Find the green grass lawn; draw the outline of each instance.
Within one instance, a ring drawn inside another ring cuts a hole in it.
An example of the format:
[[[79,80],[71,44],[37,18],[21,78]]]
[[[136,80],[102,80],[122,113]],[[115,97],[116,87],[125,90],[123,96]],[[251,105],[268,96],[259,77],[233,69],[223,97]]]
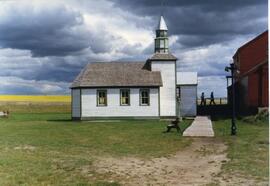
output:
[[[124,120],[112,122],[75,122],[70,120],[69,106],[65,105],[58,105],[57,107],[52,105],[14,105],[0,105],[0,110],[7,107],[11,112],[10,118],[0,118],[0,185],[119,185],[116,183],[110,183],[106,176],[95,173],[92,163],[99,157],[123,157],[132,156],[147,159],[155,157],[168,156],[190,145],[193,139],[180,137],[182,136],[175,132],[167,134],[162,133],[165,129],[168,122],[155,120]],[[268,165],[269,159],[269,155],[268,151],[269,147],[268,135],[269,127],[267,118],[262,118],[254,119],[254,117],[245,118],[237,120],[238,135],[234,137],[230,136],[230,119],[217,117],[213,119],[214,128],[217,140],[223,140],[228,146],[228,157],[232,160],[222,165],[222,172],[230,174],[237,173],[249,177],[254,177],[259,180],[267,180],[269,171]],[[184,130],[192,121],[186,120],[181,125]],[[92,173],[93,177],[89,177]]]
[[[143,158],[150,158],[170,155],[184,148],[190,144],[191,140],[186,138],[182,138],[180,134],[175,132],[167,134],[162,134],[168,122],[155,120],[127,120],[112,122],[76,122],[70,121],[70,114],[66,113],[33,113],[29,114],[21,113],[12,113],[9,119],[0,118],[0,185],[16,185],[20,184],[25,185],[84,185],[90,184],[103,185],[116,185],[112,183],[106,183],[106,178],[99,175],[95,175],[95,170],[91,170],[91,165],[97,156],[133,156]],[[83,174],[86,165],[95,176],[95,179],[89,178]],[[184,121],[181,128],[185,128],[189,125],[191,121]]]
[[[230,136],[231,128],[231,120],[229,119],[214,118],[214,127],[215,133],[217,137],[223,139],[228,145],[228,156],[231,160],[223,166],[223,171],[230,174],[239,173],[248,177],[252,177],[259,180],[269,180],[269,128],[268,117],[266,117],[255,119],[253,115],[236,121],[237,127],[237,136]]]

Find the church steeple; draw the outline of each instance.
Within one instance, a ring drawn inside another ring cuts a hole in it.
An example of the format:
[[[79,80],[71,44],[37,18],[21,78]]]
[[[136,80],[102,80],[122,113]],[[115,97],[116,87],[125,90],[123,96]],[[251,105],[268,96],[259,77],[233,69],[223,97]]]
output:
[[[155,47],[155,53],[168,53],[169,51],[168,34],[167,35],[168,29],[166,23],[163,17],[164,16],[161,16],[159,22],[158,26],[156,30]]]

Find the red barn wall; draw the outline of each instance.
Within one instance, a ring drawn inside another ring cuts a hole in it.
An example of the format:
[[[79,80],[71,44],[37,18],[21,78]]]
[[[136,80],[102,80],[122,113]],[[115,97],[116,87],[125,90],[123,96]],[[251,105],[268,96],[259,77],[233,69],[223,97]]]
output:
[[[239,72],[236,76],[237,76],[236,80],[240,82],[245,78],[249,79],[247,83],[247,88],[238,89],[239,92],[237,93],[240,97],[244,95],[247,95],[246,99],[241,99],[246,101],[242,102],[240,100],[239,104],[240,108],[242,107],[267,107],[269,98],[268,89],[268,35],[268,30],[255,38],[239,48],[233,58],[236,66]],[[242,109],[248,109],[244,108]]]
[[[248,76],[248,104],[247,104],[248,106],[257,107],[258,105],[258,91],[259,87],[258,85],[259,77],[257,73],[254,73]]]

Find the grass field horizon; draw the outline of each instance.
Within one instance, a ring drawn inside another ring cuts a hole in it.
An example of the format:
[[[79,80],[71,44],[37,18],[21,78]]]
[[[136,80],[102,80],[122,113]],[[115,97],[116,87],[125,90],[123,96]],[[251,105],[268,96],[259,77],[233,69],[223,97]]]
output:
[[[35,96],[11,95],[0,95],[0,111],[9,111],[11,116],[15,113],[24,113],[28,114],[43,113],[68,113],[71,117],[71,100],[70,96],[58,95],[46,95],[48,96],[42,95]]]
[[[70,103],[71,101],[71,96],[69,95],[18,95],[6,94],[2,94],[4,95],[0,95],[0,102],[43,102],[41,103],[48,102],[57,102]]]

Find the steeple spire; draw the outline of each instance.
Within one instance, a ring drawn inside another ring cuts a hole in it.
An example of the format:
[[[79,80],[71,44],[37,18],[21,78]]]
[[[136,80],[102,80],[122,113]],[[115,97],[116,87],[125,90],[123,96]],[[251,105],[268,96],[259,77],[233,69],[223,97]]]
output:
[[[167,36],[168,29],[165,21],[163,17],[164,16],[161,16],[159,22],[158,26],[156,30],[155,47],[155,53],[167,53],[169,52],[168,41],[168,34]]]
[[[157,29],[158,30],[166,30],[167,32],[168,29],[165,21],[162,15],[160,18],[160,19]]]

